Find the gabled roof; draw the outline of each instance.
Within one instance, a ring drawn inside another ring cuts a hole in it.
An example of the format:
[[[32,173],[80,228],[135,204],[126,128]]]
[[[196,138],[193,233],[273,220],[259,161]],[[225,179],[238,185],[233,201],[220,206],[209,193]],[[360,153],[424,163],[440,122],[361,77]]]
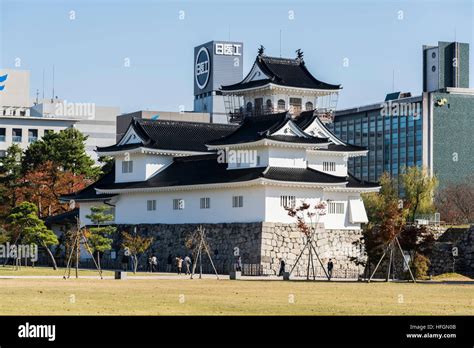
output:
[[[336,85],[323,82],[315,78],[307,69],[302,59],[294,59],[270,57],[263,55],[258,55],[250,72],[245,79],[238,83],[230,85],[221,86],[221,91],[229,91],[240,90],[262,86],[270,83],[282,86],[322,90],[338,90],[342,88],[340,85]],[[256,65],[266,76],[264,79],[249,81],[249,76],[254,69]]]
[[[233,125],[209,123],[190,122],[161,120],[153,120],[133,119],[130,125],[136,133],[143,140],[135,144],[127,144],[119,145],[123,138],[116,145],[105,147],[98,147],[96,152],[111,152],[131,149],[141,147],[164,150],[177,151],[206,152],[208,151],[205,145],[206,142],[227,135],[235,130],[237,126]]]
[[[208,142],[207,144],[213,146],[237,144],[248,143],[266,139],[282,142],[313,144],[320,144],[329,142],[327,138],[314,137],[305,133],[294,123],[286,112],[281,113],[258,116],[245,117],[242,123],[234,132],[220,138]],[[287,124],[288,122],[292,123],[300,133],[302,135],[280,135],[273,134],[276,132]]]
[[[355,145],[350,144],[337,137],[332,131],[327,128],[325,124],[318,119],[318,115],[314,110],[302,112],[294,121],[302,130],[306,131],[309,126],[315,122],[317,122],[317,126],[321,129],[326,133],[330,135],[330,139],[334,142],[327,147],[327,151],[342,152],[351,152],[366,151],[367,147]],[[321,150],[326,150],[325,148]]]

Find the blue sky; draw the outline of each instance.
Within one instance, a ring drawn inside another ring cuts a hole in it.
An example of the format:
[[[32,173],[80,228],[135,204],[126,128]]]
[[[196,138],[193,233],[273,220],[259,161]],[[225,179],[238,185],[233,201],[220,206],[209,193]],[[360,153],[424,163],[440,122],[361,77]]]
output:
[[[46,73],[46,98],[51,96],[52,66],[55,66],[55,94],[70,101],[94,102],[99,105],[120,106],[123,113],[142,109],[178,111],[180,105],[184,105],[186,110],[191,110],[193,103],[193,47],[206,41],[230,39],[244,42],[244,75],[248,71],[254,61],[258,46],[263,43],[268,55],[280,56],[280,29],[282,33],[282,56],[294,57],[296,48],[304,51],[306,64],[315,76],[325,82],[343,84],[338,109],[381,101],[392,88],[392,72],[395,71],[395,89],[420,94],[422,86],[421,55],[422,45],[455,40],[469,43],[471,47],[470,78],[472,88],[474,79],[473,51],[473,1],[263,1],[190,1],[100,0],[88,1],[0,0],[1,46],[0,68],[14,68],[16,57],[21,59],[21,69],[31,70],[31,96],[39,89],[41,96],[43,68]],[[130,59],[130,67],[124,67],[125,58]],[[343,67],[344,58],[348,58],[349,66]],[[70,19],[71,11],[75,11],[75,20]],[[184,11],[184,19],[180,19],[180,11]],[[289,10],[295,15],[291,20]]]

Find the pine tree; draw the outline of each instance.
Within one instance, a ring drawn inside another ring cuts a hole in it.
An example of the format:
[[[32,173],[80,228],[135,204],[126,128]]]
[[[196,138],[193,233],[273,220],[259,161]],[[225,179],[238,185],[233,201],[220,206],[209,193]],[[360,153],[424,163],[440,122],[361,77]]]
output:
[[[87,235],[88,242],[91,248],[93,253],[96,253],[97,257],[97,264],[101,270],[101,265],[100,254],[112,248],[113,239],[109,237],[116,232],[116,227],[104,224],[113,220],[114,216],[109,213],[111,207],[104,205],[99,206],[95,206],[91,207],[91,214],[85,216],[97,227],[89,227]]]

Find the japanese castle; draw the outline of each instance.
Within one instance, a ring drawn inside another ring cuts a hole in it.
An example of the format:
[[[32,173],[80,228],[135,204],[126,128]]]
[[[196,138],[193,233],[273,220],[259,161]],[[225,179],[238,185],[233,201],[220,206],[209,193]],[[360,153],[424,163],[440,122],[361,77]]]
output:
[[[347,144],[330,132],[323,121],[330,109],[321,107],[321,98],[336,94],[340,86],[321,82],[311,75],[305,65],[300,51],[296,59],[266,57],[261,49],[249,74],[240,83],[222,87],[223,94],[244,106],[229,105],[229,112],[240,120],[240,124],[220,124],[134,119],[123,136],[116,145],[97,148],[98,156],[112,156],[115,160],[114,169],[92,185],[77,193],[62,198],[80,203],[80,220],[83,226],[92,223],[86,218],[92,206],[107,204],[114,208],[115,224],[161,226],[195,224],[207,224],[209,230],[215,224],[250,224],[255,223],[275,225],[294,224],[296,219],[289,217],[285,207],[298,206],[303,202],[313,205],[319,202],[326,202],[327,212],[319,221],[326,232],[360,231],[361,223],[367,223],[367,217],[360,193],[379,191],[379,184],[359,181],[346,170],[349,157],[367,156],[367,148]],[[267,262],[270,266],[279,263],[269,252]],[[256,262],[262,263],[267,256],[263,248]],[[291,259],[291,252],[281,249],[282,257]]]

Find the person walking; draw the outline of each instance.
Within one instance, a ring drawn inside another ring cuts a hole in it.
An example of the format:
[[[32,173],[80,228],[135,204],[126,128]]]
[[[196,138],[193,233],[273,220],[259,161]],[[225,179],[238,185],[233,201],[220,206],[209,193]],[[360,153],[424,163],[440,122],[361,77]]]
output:
[[[333,273],[333,269],[334,265],[331,258],[330,260],[329,258],[328,264],[327,262],[327,267],[329,280],[331,280]]]
[[[171,272],[172,264],[172,256],[173,255],[169,254],[167,260],[167,265],[166,272]]]
[[[152,258],[150,255],[148,258],[148,263],[147,268],[148,272],[153,272],[152,269]]]
[[[122,270],[124,271],[128,271],[128,267],[130,259],[129,255],[126,254],[128,253],[124,253],[124,254],[121,261],[122,265]]]
[[[242,263],[241,256],[238,256],[236,264],[236,271],[237,271],[241,272],[242,270]]]
[[[190,267],[192,263],[191,258],[187,255],[184,260],[186,268],[186,272],[185,274],[187,275],[191,274],[190,271]]]
[[[183,260],[181,256],[177,256],[179,257],[176,257],[176,262],[178,275],[181,275],[182,266],[183,262]]]
[[[158,264],[157,258],[154,254],[151,259],[151,270],[152,274],[153,272],[157,272]]]
[[[285,262],[282,258],[280,261],[280,265],[279,276],[283,276],[283,275],[285,272]]]

